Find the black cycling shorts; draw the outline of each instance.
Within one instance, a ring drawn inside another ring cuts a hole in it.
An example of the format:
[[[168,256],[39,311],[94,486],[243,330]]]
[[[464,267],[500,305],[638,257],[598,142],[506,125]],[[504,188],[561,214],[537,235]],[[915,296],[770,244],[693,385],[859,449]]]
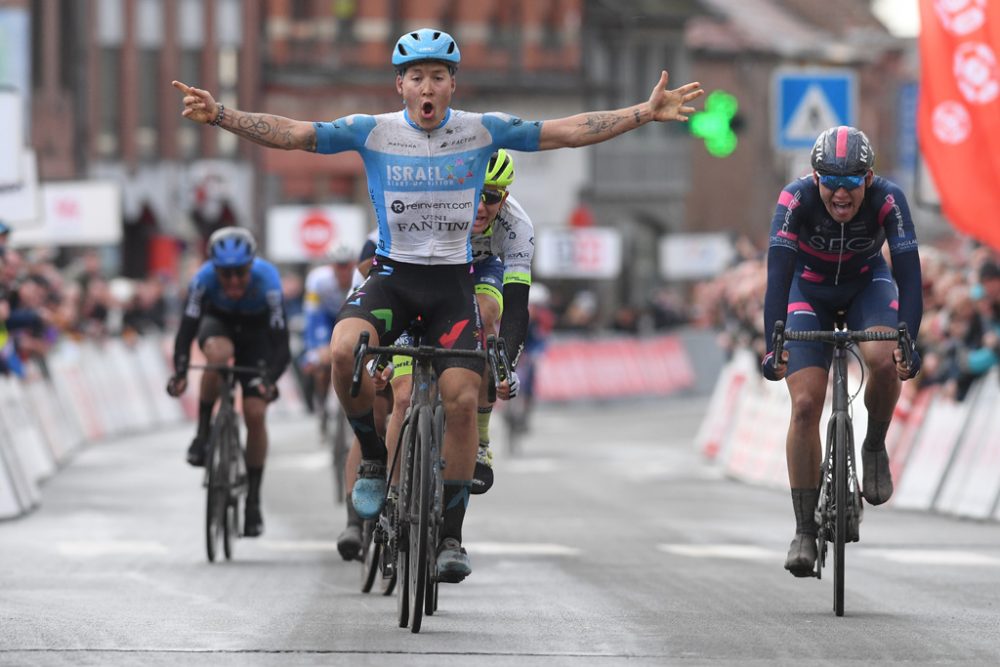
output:
[[[377,255],[367,280],[348,298],[337,319],[361,318],[375,327],[381,345],[390,345],[420,315],[425,328],[424,343],[450,349],[481,350],[481,322],[474,290],[475,280],[471,265],[419,265],[399,262]],[[435,358],[434,369],[440,375],[444,369],[454,367],[465,368],[481,374],[486,366],[482,358]]]
[[[248,367],[258,367],[260,362],[267,363],[269,358],[270,334],[267,320],[246,320],[224,319],[212,314],[204,314],[200,320],[197,336],[199,346],[203,351],[206,340],[210,337],[225,337],[232,341],[234,349],[234,365]],[[244,394],[247,395],[248,385],[255,377],[242,374],[239,377]]]

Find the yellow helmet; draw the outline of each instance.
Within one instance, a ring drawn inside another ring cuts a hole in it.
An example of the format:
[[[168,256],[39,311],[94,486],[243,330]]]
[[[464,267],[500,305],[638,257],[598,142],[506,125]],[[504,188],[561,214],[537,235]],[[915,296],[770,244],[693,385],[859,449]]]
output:
[[[505,189],[514,181],[514,164],[510,155],[503,149],[499,149],[490,159],[487,167],[484,185],[501,189]]]

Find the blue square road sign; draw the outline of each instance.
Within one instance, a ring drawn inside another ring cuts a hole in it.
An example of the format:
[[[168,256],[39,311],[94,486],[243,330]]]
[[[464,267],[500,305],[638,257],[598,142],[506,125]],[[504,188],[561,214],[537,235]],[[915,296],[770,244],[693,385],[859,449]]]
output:
[[[793,150],[812,147],[817,136],[828,127],[839,125],[854,125],[856,100],[856,76],[853,71],[845,69],[778,69],[773,76],[773,107],[772,111],[775,145],[778,150]]]

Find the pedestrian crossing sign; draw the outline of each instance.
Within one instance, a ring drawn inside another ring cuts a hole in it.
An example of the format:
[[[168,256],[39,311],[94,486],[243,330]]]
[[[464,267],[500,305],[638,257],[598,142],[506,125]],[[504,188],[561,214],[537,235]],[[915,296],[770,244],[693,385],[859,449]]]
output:
[[[797,69],[778,69],[773,76],[773,110],[775,146],[780,150],[793,150],[811,147],[819,134],[829,127],[839,125],[854,125],[856,97],[856,76],[853,71],[844,69],[801,70]]]

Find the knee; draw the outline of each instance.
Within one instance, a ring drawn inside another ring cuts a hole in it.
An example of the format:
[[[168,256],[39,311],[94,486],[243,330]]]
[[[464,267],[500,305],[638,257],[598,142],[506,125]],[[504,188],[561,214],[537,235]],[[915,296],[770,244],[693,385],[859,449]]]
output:
[[[792,396],[792,420],[793,424],[806,427],[810,427],[819,423],[823,408],[823,398],[810,392],[801,392],[796,395]]]
[[[257,399],[249,399],[243,401],[243,405],[244,421],[248,430],[252,430],[256,431],[265,428],[266,404],[263,400]]]
[[[393,390],[393,414],[405,414],[405,411],[411,406],[411,394],[408,388],[405,390],[394,387]]]
[[[462,387],[453,394],[443,399],[444,407],[448,415],[474,414],[478,405],[478,388],[474,383]]]

